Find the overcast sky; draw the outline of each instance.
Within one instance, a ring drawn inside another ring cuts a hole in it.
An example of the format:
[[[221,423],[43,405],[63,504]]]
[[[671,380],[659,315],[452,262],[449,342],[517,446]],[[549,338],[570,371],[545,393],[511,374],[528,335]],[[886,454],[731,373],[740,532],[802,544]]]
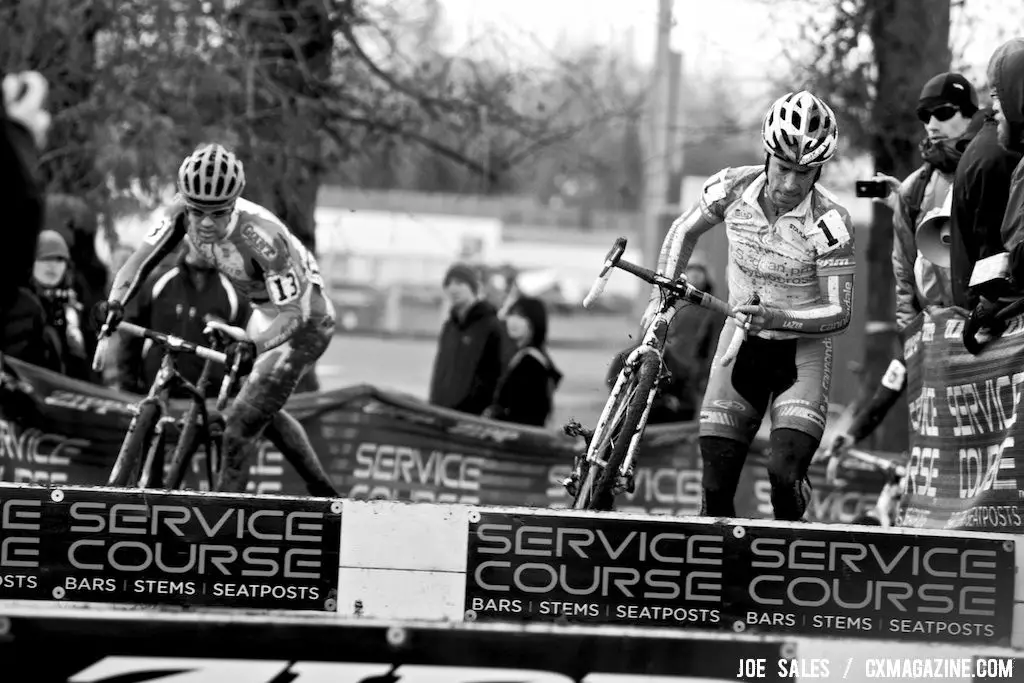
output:
[[[638,63],[653,62],[658,0],[441,0],[453,44],[461,45],[485,33],[506,44],[506,51],[526,61],[542,60],[564,45],[596,43],[630,49]],[[772,66],[784,40],[791,40],[804,17],[792,13],[785,1],[745,0],[674,0],[675,27],[672,38],[674,48],[682,50],[688,70],[731,74],[740,81],[758,82]],[[956,18],[952,38],[955,48],[964,51],[967,62],[982,72],[992,50],[1009,36],[1008,27],[1018,27],[1024,35],[1024,3],[1019,0],[966,0],[966,14]]]

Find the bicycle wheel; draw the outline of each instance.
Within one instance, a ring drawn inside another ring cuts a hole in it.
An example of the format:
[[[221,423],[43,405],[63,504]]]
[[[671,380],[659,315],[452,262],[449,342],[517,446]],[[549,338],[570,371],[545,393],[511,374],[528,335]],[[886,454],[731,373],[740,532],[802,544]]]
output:
[[[143,458],[148,452],[160,414],[158,406],[152,402],[144,401],[139,407],[138,413],[133,417],[108,479],[107,486],[136,486],[139,480]]]
[[[596,453],[598,458],[607,462],[606,466],[587,466],[583,482],[573,502],[573,509],[590,510],[611,510],[614,502],[613,488],[620,468],[627,454],[634,435],[643,429],[649,409],[650,397],[660,370],[660,360],[656,355],[647,354],[642,359],[638,370],[616,399],[616,403],[610,412],[611,418],[604,428],[595,433],[591,443],[598,443]]]

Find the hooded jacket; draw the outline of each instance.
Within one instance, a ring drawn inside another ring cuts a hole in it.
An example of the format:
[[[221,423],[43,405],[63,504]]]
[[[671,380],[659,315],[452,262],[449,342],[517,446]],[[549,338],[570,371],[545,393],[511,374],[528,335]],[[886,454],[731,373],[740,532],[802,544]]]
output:
[[[429,403],[436,405],[476,415],[480,415],[490,404],[502,371],[501,352],[501,330],[494,306],[485,300],[477,300],[466,312],[461,319],[453,310],[443,324],[434,363],[430,387]]]
[[[521,315],[529,321],[534,334],[529,343],[516,349],[498,383],[493,402],[486,414],[494,419],[526,425],[544,426],[553,408],[553,395],[563,375],[555,366],[546,350],[547,324],[547,314],[543,302],[534,298],[521,296],[508,308],[508,314]]]
[[[1013,50],[1006,50],[993,61],[992,72],[994,77],[993,86],[999,98],[1002,112],[1009,130],[1009,150],[1024,153],[1024,49]],[[1011,271],[1018,283],[1024,281],[1024,159],[1015,168],[1012,178],[1001,230],[1002,237],[1010,256]]]
[[[969,282],[976,261],[1005,251],[1001,233],[1001,227],[1007,203],[1012,174],[1022,155],[1005,149],[998,142],[997,123],[991,110],[984,110],[985,119],[982,128],[968,145],[957,168],[952,193],[951,230],[954,241],[951,251],[951,270],[954,304],[971,310],[977,302],[977,296],[969,293]]]

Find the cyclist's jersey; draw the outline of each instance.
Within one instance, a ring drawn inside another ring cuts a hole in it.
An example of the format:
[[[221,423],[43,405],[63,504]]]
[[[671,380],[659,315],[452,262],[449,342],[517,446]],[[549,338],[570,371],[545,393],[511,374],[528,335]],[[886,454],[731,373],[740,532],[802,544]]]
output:
[[[216,243],[195,241],[189,234],[185,202],[177,196],[167,210],[164,220],[143,238],[152,251],[138,269],[122,301],[128,300],[155,265],[183,241],[196,262],[214,268],[227,277],[255,309],[250,325],[250,335],[262,349],[279,345],[293,332],[300,322],[333,316],[332,304],[322,293],[323,281],[315,258],[275,215],[261,206],[244,199],[238,199],[228,224],[226,236]]]
[[[724,169],[707,180],[702,190],[699,206],[702,215],[710,224],[725,222],[729,246],[728,281],[731,305],[742,305],[755,291],[760,297],[762,305],[783,309],[798,309],[823,303],[818,277],[853,274],[855,269],[853,231],[850,215],[833,195],[816,183],[805,199],[795,208],[778,217],[772,226],[757,201],[767,179],[762,165]],[[772,339],[796,338],[800,335],[782,330],[761,330],[756,336]]]

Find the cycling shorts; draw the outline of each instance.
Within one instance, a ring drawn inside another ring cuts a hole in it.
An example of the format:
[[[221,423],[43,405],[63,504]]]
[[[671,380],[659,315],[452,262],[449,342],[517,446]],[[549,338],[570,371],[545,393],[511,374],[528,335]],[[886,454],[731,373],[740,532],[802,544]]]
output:
[[[309,370],[326,350],[333,337],[335,322],[331,316],[320,316],[303,321],[287,342],[260,355],[256,360],[251,372],[237,395],[236,400],[258,410],[265,417],[270,417],[280,410],[295,390],[301,377]],[[233,413],[229,408],[228,417]]]
[[[736,358],[730,366],[724,367],[719,363],[730,342],[736,326],[727,323],[720,336],[700,416],[700,435],[722,437],[750,444],[757,432],[767,408],[771,406],[772,429],[785,428],[801,431],[821,441],[827,415],[833,355],[831,338],[809,338],[778,340],[750,336],[743,344]]]

